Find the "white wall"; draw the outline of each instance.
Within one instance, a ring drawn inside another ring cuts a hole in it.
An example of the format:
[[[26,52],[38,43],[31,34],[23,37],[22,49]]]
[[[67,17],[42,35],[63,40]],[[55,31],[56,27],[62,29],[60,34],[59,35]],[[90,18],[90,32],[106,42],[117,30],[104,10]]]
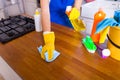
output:
[[[31,16],[33,16],[37,7],[37,3],[36,0],[23,0],[24,2],[25,14],[27,14]]]
[[[15,0],[16,3],[14,4],[12,4],[10,0],[0,0],[0,19],[3,18],[10,16],[20,15],[18,14],[24,13],[24,12],[23,6],[22,3],[23,5],[22,0]]]
[[[0,0],[0,19],[5,17],[4,14],[3,6],[2,1],[3,0]]]

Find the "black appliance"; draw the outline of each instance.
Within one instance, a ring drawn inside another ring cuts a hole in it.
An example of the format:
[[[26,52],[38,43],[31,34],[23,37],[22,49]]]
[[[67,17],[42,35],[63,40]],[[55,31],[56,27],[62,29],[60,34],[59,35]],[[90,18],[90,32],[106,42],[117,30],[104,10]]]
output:
[[[5,43],[10,41],[27,33],[35,30],[34,20],[30,18],[23,16],[20,15],[16,16],[11,16],[13,17],[10,16],[9,18],[5,19],[1,19],[0,22],[0,42]]]

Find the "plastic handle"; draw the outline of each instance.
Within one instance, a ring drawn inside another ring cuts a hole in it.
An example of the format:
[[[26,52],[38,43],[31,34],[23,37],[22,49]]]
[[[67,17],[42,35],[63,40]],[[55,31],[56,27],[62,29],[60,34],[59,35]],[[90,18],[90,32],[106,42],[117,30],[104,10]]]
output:
[[[91,34],[91,37],[94,42],[99,42],[100,36],[99,32],[98,34],[95,34],[96,30],[96,28],[97,24],[105,18],[106,14],[100,9],[94,16],[94,20]]]

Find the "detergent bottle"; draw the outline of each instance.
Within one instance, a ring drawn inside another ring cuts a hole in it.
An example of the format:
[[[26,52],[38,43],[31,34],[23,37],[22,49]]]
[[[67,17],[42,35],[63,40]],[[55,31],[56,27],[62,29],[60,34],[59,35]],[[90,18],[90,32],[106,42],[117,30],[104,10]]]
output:
[[[37,8],[34,15],[35,28],[35,31],[38,32],[42,31],[41,20],[40,12]]]
[[[106,15],[101,8],[100,8],[98,12],[96,12],[94,16],[94,20],[91,34],[91,37],[93,41],[94,42],[98,43],[100,38],[100,34],[99,33],[95,34],[96,30],[97,24],[104,19]]]

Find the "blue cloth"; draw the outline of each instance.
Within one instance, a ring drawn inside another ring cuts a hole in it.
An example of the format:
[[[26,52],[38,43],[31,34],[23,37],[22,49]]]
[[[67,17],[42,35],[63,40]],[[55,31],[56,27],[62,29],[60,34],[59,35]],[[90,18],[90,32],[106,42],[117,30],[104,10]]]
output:
[[[111,18],[107,18],[103,20],[99,23],[98,24],[96,28],[96,32],[94,33],[98,33],[103,30],[108,26],[114,27],[115,26],[120,26],[120,24],[118,24],[118,23],[115,19]]]
[[[60,54],[59,52],[55,50],[53,54],[53,58],[50,60],[48,60],[48,53],[46,51],[45,56],[45,61],[47,62],[51,62],[55,60]],[[42,46],[40,46],[39,48],[38,46],[38,50],[41,54],[42,48]]]
[[[120,10],[118,10],[114,12],[114,18],[120,25]]]
[[[49,8],[50,6],[50,14],[51,22],[52,22],[63,25],[63,26],[67,26],[68,27],[73,28],[73,27],[70,21],[69,20],[69,19],[65,13],[66,7],[67,6],[73,6],[74,2],[74,0],[51,0],[50,3]]]

